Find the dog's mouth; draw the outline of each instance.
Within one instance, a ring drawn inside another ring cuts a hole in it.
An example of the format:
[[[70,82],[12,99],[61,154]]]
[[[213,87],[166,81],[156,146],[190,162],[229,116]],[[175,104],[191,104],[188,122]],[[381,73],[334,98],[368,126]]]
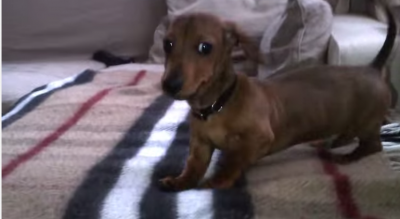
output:
[[[165,93],[171,97],[176,100],[191,100],[195,99],[198,95],[199,91],[204,85],[206,82],[204,81],[200,83],[194,91],[189,92],[186,94],[181,91],[175,94],[172,94],[164,91],[164,93]]]
[[[195,92],[197,91],[193,92],[189,94],[181,94],[180,92],[174,95],[173,95],[166,93],[174,99],[177,100],[188,100],[193,99],[196,95],[197,93]]]
[[[165,90],[163,90],[163,93],[172,98],[176,100],[187,100],[191,98],[191,97],[195,95],[195,92],[188,94],[182,94],[182,91],[178,91],[180,92],[174,94]]]

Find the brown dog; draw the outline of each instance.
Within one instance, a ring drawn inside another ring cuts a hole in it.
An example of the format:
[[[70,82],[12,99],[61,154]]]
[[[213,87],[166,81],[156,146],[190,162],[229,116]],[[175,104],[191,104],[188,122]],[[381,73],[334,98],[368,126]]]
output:
[[[166,69],[162,79],[163,91],[175,99],[187,100],[192,110],[190,121],[191,134],[190,139],[190,152],[184,171],[177,177],[167,177],[159,181],[163,187],[174,190],[182,190],[197,187],[208,167],[214,148],[220,149],[226,156],[221,168],[211,179],[203,183],[199,187],[224,188],[231,187],[245,169],[262,157],[300,143],[338,135],[333,147],[338,146],[350,139],[359,138],[359,146],[349,154],[339,157],[338,161],[347,162],[354,161],[381,150],[380,127],[390,105],[390,95],[387,85],[382,78],[381,71],[389,55],[396,36],[396,25],[391,13],[387,10],[389,21],[388,36],[382,49],[371,67],[338,67],[332,66],[310,67],[277,74],[262,82],[234,73],[232,67],[231,52],[235,45],[240,45],[251,58],[257,59],[258,52],[249,42],[246,36],[237,29],[234,24],[223,22],[213,16],[201,13],[181,16],[175,19],[169,26],[164,43],[164,49],[167,56],[165,65]]]

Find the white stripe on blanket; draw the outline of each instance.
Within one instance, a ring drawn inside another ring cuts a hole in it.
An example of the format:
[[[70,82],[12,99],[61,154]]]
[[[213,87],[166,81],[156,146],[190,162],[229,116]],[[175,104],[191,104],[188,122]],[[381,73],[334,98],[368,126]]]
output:
[[[178,195],[178,219],[208,219],[212,218],[213,214],[212,203],[212,192],[209,190],[187,190],[189,191],[180,192]]]
[[[120,176],[116,184],[105,199],[101,213],[101,219],[131,219],[140,218],[139,205],[144,193],[149,185],[154,166],[161,160],[170,146],[174,138],[177,128],[181,122],[183,122],[189,111],[189,107],[186,102],[180,101],[175,101],[165,114],[164,117],[159,120],[152,131],[149,138],[144,145],[139,151],[137,155],[125,162]]]
[[[213,217],[213,210],[212,203],[213,199],[211,190],[189,190],[191,191],[180,192],[178,195],[178,219],[208,219]],[[212,157],[209,167],[203,179],[208,179],[214,174],[217,161],[220,154],[220,150],[215,150]]]
[[[77,77],[81,75],[79,74],[60,80],[49,83],[44,89],[31,93],[31,94],[16,106],[9,112],[2,117],[2,121],[4,121],[16,114],[21,110],[28,104],[36,97],[45,94],[61,87],[68,83],[74,82]]]

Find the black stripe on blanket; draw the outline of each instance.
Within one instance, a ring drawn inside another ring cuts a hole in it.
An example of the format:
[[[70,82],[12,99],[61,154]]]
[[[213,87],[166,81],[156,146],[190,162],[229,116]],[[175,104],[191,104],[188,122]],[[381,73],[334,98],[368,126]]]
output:
[[[164,115],[173,101],[172,99],[165,96],[160,96],[147,108],[141,116],[127,132],[123,138],[105,158],[94,166],[88,173],[82,184],[78,187],[68,204],[63,219],[99,219],[102,208],[102,204],[106,197],[117,181],[121,173],[125,161],[135,156],[139,150],[145,143],[149,137],[155,125]]]
[[[166,154],[161,161],[156,164],[151,179],[151,184],[147,189],[143,198],[140,204],[140,215],[142,219],[159,219],[161,214],[163,219],[173,219],[177,218],[177,192],[169,192],[161,191],[158,185],[158,180],[167,176],[178,176],[183,169],[189,149],[189,125],[187,120],[180,124],[178,128],[174,139]]]
[[[174,140],[163,158],[155,167],[151,179],[151,185],[146,191],[140,205],[140,219],[159,219],[161,214],[163,219],[173,219],[177,218],[177,192],[162,192],[157,185],[158,180],[166,176],[178,176],[184,167],[189,150],[189,123],[187,119],[185,122],[181,123],[177,130]],[[253,208],[251,196],[249,194],[246,190],[246,180],[243,175],[236,184],[234,188],[227,190],[213,190],[213,218],[218,219],[222,218],[237,219],[246,219],[253,218]]]
[[[2,117],[2,127],[3,129],[21,118],[33,110],[43,102],[55,92],[55,91],[76,85],[87,83],[93,80],[96,73],[95,71],[89,69],[77,75],[76,75],[73,81],[67,81],[65,79],[42,86],[35,89],[18,100],[13,106],[9,112]],[[49,86],[53,83],[60,83],[61,86],[55,87]],[[44,92],[39,94],[38,92]]]
[[[234,188],[223,190],[213,190],[213,204],[214,214],[213,218],[216,219],[224,218],[235,219],[249,219],[254,217],[254,212],[253,208],[252,199],[250,195],[246,189],[246,180],[243,175],[236,184]]]
[[[253,218],[254,214],[252,199],[250,195],[246,189],[247,182],[246,181],[245,175],[242,175],[236,182],[232,188],[228,189],[215,189],[213,192],[213,207],[214,213],[213,218],[216,219],[224,218],[235,219],[248,219]],[[219,171],[222,166],[225,166],[220,164],[224,161],[224,154],[222,151],[217,158],[215,166],[215,172]]]

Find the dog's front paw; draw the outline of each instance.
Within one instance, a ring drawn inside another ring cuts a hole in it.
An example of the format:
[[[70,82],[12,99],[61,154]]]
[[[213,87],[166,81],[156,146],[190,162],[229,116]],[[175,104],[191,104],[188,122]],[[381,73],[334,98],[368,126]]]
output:
[[[163,190],[173,190],[175,184],[174,182],[174,178],[172,177],[166,177],[164,178],[159,180],[159,187]]]
[[[166,177],[160,180],[159,181],[159,185],[162,190],[167,191],[180,191],[185,190],[191,188],[191,184],[178,177],[174,178],[175,177]]]

